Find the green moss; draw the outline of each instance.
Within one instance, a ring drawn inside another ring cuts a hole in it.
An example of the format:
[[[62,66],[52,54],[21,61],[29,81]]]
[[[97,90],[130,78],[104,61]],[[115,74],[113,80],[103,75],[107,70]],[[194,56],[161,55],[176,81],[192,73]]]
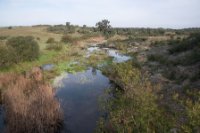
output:
[[[29,70],[33,67],[36,66],[40,66],[44,64],[50,63],[54,57],[55,58],[57,56],[58,52],[54,51],[43,51],[40,55],[38,59],[30,62],[28,61],[19,63],[19,64],[12,65],[8,67],[4,68],[1,68],[0,71],[3,72],[21,72]]]
[[[80,71],[84,71],[86,68],[86,66],[79,64],[77,64],[73,62],[60,62],[62,63],[58,63],[56,67],[56,71],[58,71],[60,73],[65,71],[66,72],[71,73],[75,73]]]

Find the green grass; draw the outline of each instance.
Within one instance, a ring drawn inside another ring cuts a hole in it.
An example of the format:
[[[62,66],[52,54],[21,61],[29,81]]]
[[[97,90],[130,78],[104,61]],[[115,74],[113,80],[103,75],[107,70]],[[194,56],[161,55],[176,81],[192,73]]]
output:
[[[1,68],[0,71],[3,72],[17,72],[17,73],[30,70],[32,67],[36,66],[40,66],[46,64],[51,63],[52,59],[57,55],[57,52],[55,51],[45,51],[43,52],[42,52],[38,59],[34,61],[29,62],[31,61],[24,62],[10,66],[11,67]]]
[[[56,71],[60,73],[64,72],[73,73],[74,73],[86,70],[86,66],[82,64],[76,64],[72,61],[73,62],[61,62],[56,65]]]

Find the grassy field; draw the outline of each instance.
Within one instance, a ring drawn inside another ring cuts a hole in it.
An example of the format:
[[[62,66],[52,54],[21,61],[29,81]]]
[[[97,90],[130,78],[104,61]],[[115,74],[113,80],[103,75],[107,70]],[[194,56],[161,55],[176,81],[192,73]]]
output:
[[[71,43],[70,42],[66,44],[60,41],[63,36],[63,34],[57,34],[50,32],[47,31],[47,27],[45,26],[39,26],[37,27],[13,27],[12,29],[4,28],[0,28],[0,36],[5,37],[3,36],[7,36],[7,39],[12,37],[19,36],[33,36],[38,43],[40,48],[40,55],[38,59],[34,61],[30,62],[24,62],[4,68],[0,68],[1,72],[21,72],[30,70],[33,67],[37,67],[41,66],[45,64],[55,64],[53,63],[59,64],[59,62],[69,61],[68,62],[75,60],[73,54],[77,53],[81,54],[82,52],[81,48],[83,48],[92,43],[100,43],[105,40],[104,39],[103,37],[98,35],[94,35],[90,37],[90,35],[86,35],[77,33],[70,34],[70,37],[72,37],[72,39],[77,40],[75,45]],[[49,38],[53,38],[57,42],[62,44],[63,46],[62,50],[58,51],[52,50],[46,50],[47,44],[48,46],[47,41]]]
[[[41,50],[42,50],[46,47],[46,43],[47,39],[51,37],[55,39],[56,41],[60,41],[60,40],[62,36],[61,34],[58,34],[47,32],[47,27],[43,26],[39,27],[13,27],[12,29],[4,28],[0,28],[0,36],[7,36],[11,37],[16,36],[32,36],[36,39],[40,46]]]

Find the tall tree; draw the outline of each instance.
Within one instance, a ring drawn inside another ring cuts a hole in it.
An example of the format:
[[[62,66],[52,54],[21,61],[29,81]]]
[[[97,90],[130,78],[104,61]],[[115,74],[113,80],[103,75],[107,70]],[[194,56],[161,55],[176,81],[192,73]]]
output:
[[[107,38],[111,33],[111,28],[110,21],[109,21],[106,19],[105,19],[97,23],[96,24],[96,25],[99,31],[102,32]]]

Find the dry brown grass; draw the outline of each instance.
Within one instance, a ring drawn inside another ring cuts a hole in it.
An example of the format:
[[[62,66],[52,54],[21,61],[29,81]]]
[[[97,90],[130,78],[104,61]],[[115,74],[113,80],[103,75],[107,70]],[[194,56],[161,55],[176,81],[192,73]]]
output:
[[[119,35],[115,35],[113,36],[107,40],[111,42],[118,41],[124,40],[129,38],[127,36]]]
[[[47,84],[42,81],[37,79],[33,76],[33,78],[25,78],[25,77],[21,75],[9,74],[0,75],[0,87],[2,88],[6,88],[6,89],[3,93],[3,101],[5,109],[6,125],[6,132],[9,133],[54,133],[60,130],[62,119],[62,114],[60,106],[58,101],[55,99],[53,90],[50,85]]]
[[[82,40],[77,43],[79,47],[83,48],[87,46],[87,45],[96,44],[100,44],[105,42],[106,41],[104,37],[102,36],[94,36],[96,37],[91,37],[87,39],[83,40]]]

